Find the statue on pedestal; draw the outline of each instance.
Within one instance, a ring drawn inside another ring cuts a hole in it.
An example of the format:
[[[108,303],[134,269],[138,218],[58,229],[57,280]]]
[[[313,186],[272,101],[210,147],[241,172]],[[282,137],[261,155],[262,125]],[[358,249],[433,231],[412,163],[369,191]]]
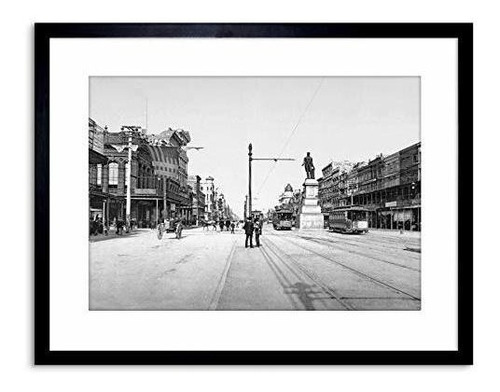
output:
[[[306,176],[307,179],[315,179],[315,169],[313,163],[313,159],[310,155],[310,152],[307,152],[307,154],[304,158],[302,166],[305,166]]]
[[[302,164],[305,168],[307,178],[304,182],[303,187],[303,196],[299,212],[296,218],[296,226],[300,229],[305,229],[324,230],[324,217],[321,211],[321,206],[319,205],[318,192],[319,185],[315,178],[315,168],[309,151],[304,158]]]

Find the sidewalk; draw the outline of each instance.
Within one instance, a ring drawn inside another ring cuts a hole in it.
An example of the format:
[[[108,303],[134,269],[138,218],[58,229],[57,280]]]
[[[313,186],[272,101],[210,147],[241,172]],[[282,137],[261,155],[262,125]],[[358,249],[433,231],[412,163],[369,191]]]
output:
[[[128,233],[124,230],[123,229],[123,234],[119,235],[120,234],[116,234],[116,228],[112,228],[108,231],[108,235],[101,234],[95,235],[89,235],[89,242],[98,242],[100,241],[113,239],[120,238],[125,238],[134,236],[146,231],[153,231],[150,229],[135,229]]]
[[[383,229],[369,228],[369,233],[379,234],[383,235],[392,236],[404,237],[413,238],[420,238],[421,236],[421,232],[419,231],[402,231],[394,229],[393,230],[389,229]]]
[[[141,233],[145,232],[149,232],[153,231],[156,232],[156,229],[144,228],[134,228],[131,232],[127,233],[124,229],[121,235],[116,234],[116,229],[112,227],[108,232],[107,236],[103,234],[93,235],[89,235],[89,242],[96,242],[113,239],[120,238],[132,237]],[[183,227],[183,231],[187,230],[191,230],[201,228],[201,226],[196,226],[195,225],[191,226]],[[172,233],[172,231],[169,232]]]
[[[376,229],[370,229],[367,235],[371,235],[383,237],[388,238],[397,238],[404,242],[405,250],[420,253],[421,251],[421,232],[417,231],[402,231],[398,230]]]

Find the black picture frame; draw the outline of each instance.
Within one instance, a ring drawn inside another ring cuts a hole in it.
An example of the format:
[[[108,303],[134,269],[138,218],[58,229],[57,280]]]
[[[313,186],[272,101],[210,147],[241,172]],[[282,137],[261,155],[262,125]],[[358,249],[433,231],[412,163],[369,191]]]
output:
[[[34,362],[38,365],[268,365],[427,365],[473,364],[473,209],[472,167],[473,145],[473,27],[471,23],[391,24],[352,23],[328,24],[182,24],[100,23],[66,24],[40,23],[35,25],[35,257],[35,289]],[[49,295],[50,291],[50,250],[49,246],[50,230],[49,212],[50,190],[49,162],[50,154],[49,144],[50,138],[49,105],[50,38],[124,38],[136,38],[180,37],[199,38],[355,38],[457,38],[458,53],[458,261],[458,350],[454,351],[55,351],[50,349]]]

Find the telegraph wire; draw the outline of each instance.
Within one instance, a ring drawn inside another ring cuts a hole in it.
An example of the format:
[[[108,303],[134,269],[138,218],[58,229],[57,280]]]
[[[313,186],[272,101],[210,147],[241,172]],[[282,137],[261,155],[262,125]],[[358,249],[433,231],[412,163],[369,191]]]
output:
[[[302,121],[305,115],[310,107],[321,87],[324,81],[324,77],[322,77],[319,83],[307,105],[303,111],[300,116],[288,137],[278,157],[281,158],[287,147],[291,139],[295,133]],[[276,160],[269,170],[259,188],[257,195],[260,195],[260,193],[276,166],[277,163]]]

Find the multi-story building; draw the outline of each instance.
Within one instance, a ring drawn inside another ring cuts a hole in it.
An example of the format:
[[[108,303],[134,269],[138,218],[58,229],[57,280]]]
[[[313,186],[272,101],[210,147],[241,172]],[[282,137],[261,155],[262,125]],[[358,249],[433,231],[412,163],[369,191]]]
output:
[[[106,225],[108,216],[107,207],[109,204],[110,196],[107,185],[103,183],[102,178],[103,167],[106,167],[108,160],[104,153],[104,134],[107,130],[101,127],[97,124],[93,120],[89,119],[89,204],[89,219],[94,220],[99,218],[102,219],[104,225]]]
[[[340,177],[340,168],[337,166],[333,166],[330,177],[331,186],[330,199],[330,205],[329,209],[334,208],[339,206],[339,197],[340,193],[339,189]]]
[[[358,171],[366,164],[363,162],[359,162],[354,165],[350,171],[346,173],[346,196],[344,200],[344,205],[353,205],[354,201],[353,199],[354,195],[358,193],[359,188],[358,187]]]
[[[339,170],[338,175],[334,166],[329,164],[323,170],[322,190],[320,194],[320,203],[323,212],[339,207],[350,205],[362,206],[368,210],[368,222],[370,228],[409,230],[421,230],[420,181],[421,177],[420,142],[413,145],[387,156],[380,155],[366,163],[358,163],[343,171]]]
[[[200,183],[201,190],[205,196],[205,213],[204,211],[205,220],[216,220],[216,202],[217,202],[215,185],[214,182],[214,177],[208,176],[205,180]]]
[[[404,149],[399,152],[400,156],[400,182],[398,196],[396,200],[396,205],[392,210],[394,214],[392,219],[398,223],[398,229],[402,229],[407,230],[416,228],[420,230],[421,220],[421,199],[420,195],[421,171],[421,144],[417,143]]]
[[[226,206],[226,201],[223,193],[219,191],[218,190],[216,196],[217,201],[216,205],[217,209],[217,219],[221,219],[225,220],[227,217],[225,216]]]
[[[322,175],[321,188],[318,188],[319,204],[324,214],[328,215],[333,206],[333,182],[332,178],[333,170],[333,163],[331,162],[322,169]]]
[[[175,189],[175,197],[171,197],[172,201],[167,199],[168,209],[186,221],[192,221],[192,197],[191,192],[188,187],[188,166],[189,160],[187,154],[184,148],[191,140],[189,132],[182,130],[174,130],[170,128],[158,134],[148,135],[148,140],[152,150],[157,153],[152,155],[155,157],[155,173],[173,182],[169,188]]]
[[[383,188],[390,188],[395,187],[400,185],[400,153],[396,151],[396,153],[389,155],[384,158],[384,164],[382,172],[383,182]]]
[[[323,211],[322,201],[326,199],[325,194],[325,182],[323,177],[319,177],[321,178],[317,178],[318,186],[318,194],[319,204]]]
[[[346,160],[342,161],[332,161],[322,169],[323,177],[322,176],[318,195],[321,208],[323,213],[324,213],[326,217],[333,208],[346,205],[346,199],[349,189],[348,174],[354,166],[352,162]]]
[[[420,181],[420,142],[385,157],[377,157],[367,165],[372,176],[371,181],[360,186],[353,198],[354,204],[364,206],[369,212],[369,227],[374,228],[408,230],[421,230]],[[362,181],[358,174],[358,182]]]
[[[331,180],[335,183],[335,188],[334,199],[337,199],[333,202],[334,207],[341,207],[347,205],[347,201],[349,188],[348,175],[353,169],[356,163],[346,160],[341,161],[336,161],[332,162],[334,167],[338,167],[338,173],[337,178]]]
[[[126,219],[126,200],[127,190],[130,186],[131,202],[130,219],[132,223],[140,227],[150,226],[160,219],[160,210],[162,198],[161,184],[155,173],[151,151],[144,133],[140,127],[125,127],[119,132],[104,132],[104,152],[109,162],[103,169],[102,181],[108,185],[109,193],[114,196],[110,203],[109,208],[110,222]],[[132,162],[128,161],[129,138],[131,138],[132,152]]]
[[[280,195],[279,200],[280,205],[287,204],[289,204],[291,201],[293,197],[293,189],[291,185],[289,184],[288,183],[285,187],[284,192]]]
[[[141,227],[148,227],[156,224],[160,219],[183,218],[190,221],[192,213],[192,196],[187,183],[187,156],[182,148],[190,141],[189,133],[181,130],[175,131],[170,129],[158,135],[147,135],[145,130],[137,126],[124,126],[119,132],[111,132],[98,126],[93,120],[89,118],[89,142],[97,134],[102,135],[102,155],[107,159],[101,163],[97,163],[94,171],[92,162],[89,166],[89,172],[92,180],[108,197],[107,209],[104,214],[107,221],[111,223],[126,219],[126,203],[127,191],[130,186],[131,205],[130,214],[131,223]],[[95,208],[95,202],[91,196],[90,209]],[[131,163],[128,159],[129,145],[131,145]]]

